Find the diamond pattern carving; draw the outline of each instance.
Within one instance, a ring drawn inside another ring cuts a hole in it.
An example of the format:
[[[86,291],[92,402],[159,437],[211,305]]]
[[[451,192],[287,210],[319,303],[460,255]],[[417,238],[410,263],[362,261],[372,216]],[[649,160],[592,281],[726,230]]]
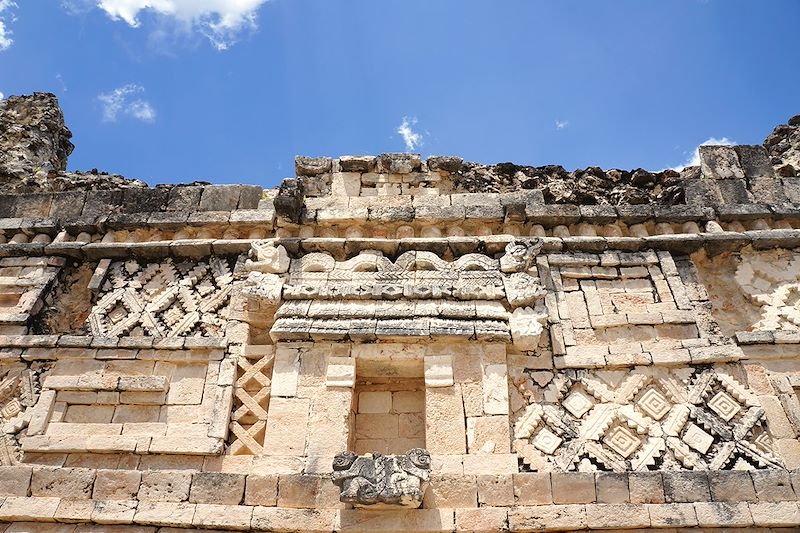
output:
[[[654,388],[648,388],[642,395],[637,402],[637,407],[643,411],[647,415],[656,420],[660,420],[669,412],[671,405],[664,395]]]
[[[225,258],[212,257],[206,262],[174,262],[171,258],[159,263],[139,264],[136,260],[118,261],[110,264],[106,273],[107,277],[87,320],[93,335],[107,337],[134,336],[170,337],[195,335],[218,337],[223,336],[233,279],[230,266]]]
[[[541,429],[531,441],[532,444],[545,453],[551,454],[560,446],[562,439],[557,436],[551,431],[545,427]]]
[[[607,432],[603,440],[605,444],[625,458],[627,458],[640,446],[641,441],[636,435],[626,428],[622,426],[617,426]]]
[[[579,391],[574,391],[562,402],[563,407],[569,411],[575,417],[580,418],[591,409],[594,405],[587,395]]]
[[[719,391],[715,396],[708,401],[708,406],[722,418],[727,422],[731,420],[741,409],[740,405],[724,391]]]
[[[254,360],[249,360],[242,356],[237,360],[238,370],[238,377],[235,384],[234,403],[234,409],[231,417],[228,453],[234,455],[261,455],[263,451],[264,438],[271,387],[271,378],[274,361],[274,355],[270,354]]]
[[[523,466],[545,471],[621,471],[659,469],[687,469],[716,470],[738,468],[781,468],[782,461],[775,455],[772,440],[767,432],[765,413],[753,394],[729,375],[720,370],[701,367],[670,369],[659,367],[637,367],[628,371],[608,370],[566,370],[555,374],[549,379],[543,379],[543,373],[530,370],[525,381],[518,384],[519,391],[531,403],[515,413],[514,437],[516,450],[523,458]]]
[[[704,431],[694,423],[688,425],[687,429],[683,437],[684,442],[694,449],[701,453],[706,453],[713,442],[713,437]]]

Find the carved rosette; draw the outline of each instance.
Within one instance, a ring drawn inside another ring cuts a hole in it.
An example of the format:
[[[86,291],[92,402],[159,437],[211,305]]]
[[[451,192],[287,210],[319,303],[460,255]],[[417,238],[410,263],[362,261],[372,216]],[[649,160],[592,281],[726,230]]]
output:
[[[343,452],[334,457],[332,480],[340,489],[340,501],[352,504],[356,507],[381,508],[419,508],[430,477],[431,459],[428,451],[421,448],[415,448],[403,455],[387,455],[377,454],[359,456],[352,452]]]

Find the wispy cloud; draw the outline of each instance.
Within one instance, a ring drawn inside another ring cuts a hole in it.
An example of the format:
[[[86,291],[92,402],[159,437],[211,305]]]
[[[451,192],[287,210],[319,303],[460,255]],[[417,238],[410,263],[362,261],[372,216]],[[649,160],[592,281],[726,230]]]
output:
[[[407,151],[413,151],[422,144],[422,135],[419,133],[412,130],[412,126],[417,125],[417,120],[415,117],[409,118],[405,116],[402,119],[401,125],[397,128],[396,132],[401,135],[405,144]]]
[[[0,0],[0,51],[8,49],[14,42],[11,37],[12,33],[7,25],[16,20],[16,18],[8,12],[13,8],[17,7],[16,3],[12,0]]]
[[[555,122],[555,126],[557,130],[562,130],[568,127],[569,125],[569,121],[567,120],[556,120]]]
[[[107,93],[101,93],[97,97],[103,108],[103,120],[107,122],[115,122],[120,115],[125,115],[144,122],[154,122],[157,115],[156,111],[148,101],[135,97],[144,92],[144,87],[134,84],[129,84],[117,88]]]
[[[68,92],[68,88],[61,74],[57,73],[55,77],[58,82],[60,83],[62,90],[62,92]]]
[[[691,155],[684,164],[672,168],[672,170],[680,171],[689,166],[700,166],[700,161],[699,146],[714,145],[734,145],[737,143],[726,137],[719,138],[711,137],[696,147],[693,151]]]
[[[70,13],[74,14],[84,12],[92,4],[106,12],[114,20],[121,20],[133,27],[141,27],[141,13],[150,13],[160,17],[173,20],[184,29],[199,32],[207,38],[217,50],[226,50],[236,42],[243,31],[257,29],[257,10],[269,0],[96,0],[62,0],[62,6]]]

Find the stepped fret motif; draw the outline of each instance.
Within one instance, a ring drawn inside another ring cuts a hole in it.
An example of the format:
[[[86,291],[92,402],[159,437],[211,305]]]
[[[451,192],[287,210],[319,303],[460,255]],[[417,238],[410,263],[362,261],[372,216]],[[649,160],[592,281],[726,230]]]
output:
[[[718,370],[705,368],[677,369],[673,371],[654,367],[636,367],[621,378],[613,371],[566,370],[556,375],[547,383],[530,378],[520,385],[520,392],[532,400],[531,404],[516,414],[515,435],[517,451],[529,467],[544,470],[568,471],[674,469],[731,469],[775,467],[782,464],[774,453],[763,410],[752,394],[732,377]]]

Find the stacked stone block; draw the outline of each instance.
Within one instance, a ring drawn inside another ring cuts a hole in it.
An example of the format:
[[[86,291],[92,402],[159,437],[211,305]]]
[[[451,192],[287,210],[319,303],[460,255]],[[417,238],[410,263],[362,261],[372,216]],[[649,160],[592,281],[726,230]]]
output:
[[[271,192],[257,187],[196,185],[149,188],[113,178],[104,189],[0,195],[0,528],[5,531],[129,532],[230,531],[384,532],[633,530],[696,531],[794,531],[800,523],[800,281],[800,210],[795,202],[792,150],[777,140],[781,158],[759,146],[703,147],[700,167],[657,173],[478,165],[455,158],[394,154],[296,159],[296,175]],[[359,464],[390,465],[418,447],[431,452],[427,468],[356,473],[357,481],[386,495],[424,479],[417,508],[394,508],[343,497],[331,478],[341,457],[367,457]],[[607,191],[554,193],[568,180],[588,174],[616,184]],[[54,179],[97,184],[93,177],[56,172]]]

